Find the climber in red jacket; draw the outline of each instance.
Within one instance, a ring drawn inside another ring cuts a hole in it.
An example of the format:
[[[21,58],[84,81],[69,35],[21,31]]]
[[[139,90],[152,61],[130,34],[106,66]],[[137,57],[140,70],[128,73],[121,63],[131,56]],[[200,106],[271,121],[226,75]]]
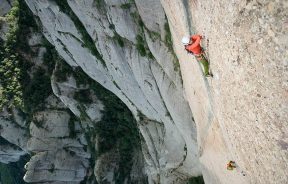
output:
[[[190,37],[184,37],[182,38],[182,42],[184,45],[186,50],[190,53],[194,55],[198,61],[202,64],[204,73],[205,76],[207,77],[211,76],[212,78],[212,75],[213,74],[209,73],[209,63],[205,56],[202,48],[200,44],[202,37],[201,35],[194,35],[189,38]]]

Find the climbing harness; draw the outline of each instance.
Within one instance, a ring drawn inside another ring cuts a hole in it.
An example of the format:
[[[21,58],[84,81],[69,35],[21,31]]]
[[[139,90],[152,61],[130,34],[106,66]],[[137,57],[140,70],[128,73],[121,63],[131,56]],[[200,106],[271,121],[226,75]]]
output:
[[[182,42],[185,46],[185,50],[189,53],[195,56],[196,60],[199,61],[203,70],[205,77],[213,77],[212,73],[210,72],[209,71],[209,63],[207,57],[204,52],[202,46],[201,48],[200,42],[202,38],[202,36],[200,35],[193,35],[193,36],[189,38],[190,37],[184,37],[182,38]],[[189,43],[191,39],[192,43],[191,44],[187,44],[189,40]]]

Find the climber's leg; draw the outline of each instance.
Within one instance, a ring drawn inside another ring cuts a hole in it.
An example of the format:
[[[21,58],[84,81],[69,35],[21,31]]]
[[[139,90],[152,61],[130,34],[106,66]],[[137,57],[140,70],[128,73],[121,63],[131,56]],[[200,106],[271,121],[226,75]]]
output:
[[[212,76],[209,72],[209,63],[205,56],[203,55],[205,54],[200,54],[202,55],[196,56],[197,60],[201,63],[203,70],[205,76]]]

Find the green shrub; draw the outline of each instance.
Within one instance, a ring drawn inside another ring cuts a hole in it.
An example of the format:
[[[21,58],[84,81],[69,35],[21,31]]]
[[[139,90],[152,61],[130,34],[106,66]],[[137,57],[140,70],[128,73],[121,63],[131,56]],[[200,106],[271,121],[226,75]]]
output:
[[[58,56],[58,55],[57,51],[52,47],[49,42],[45,39],[45,41],[43,42],[48,42],[49,44],[50,45],[48,45],[44,43],[45,44],[46,51],[43,55],[43,60],[44,64],[47,68],[49,76],[50,74],[51,76],[55,67],[55,63],[60,60],[62,59]]]
[[[12,105],[22,109],[24,108],[24,104],[23,95],[25,85],[30,82],[30,78],[28,72],[31,67],[31,63],[21,56],[24,52],[27,55],[34,55],[33,51],[29,47],[27,39],[32,30],[38,30],[32,14],[24,1],[25,0],[17,0],[13,2],[13,6],[9,12],[5,17],[9,27],[6,37],[7,39],[5,43],[1,40],[0,55],[0,82],[2,86],[1,92],[0,107],[6,105]]]
[[[197,176],[199,177],[193,177],[188,180],[187,184],[205,184],[204,181],[203,177],[201,176]]]
[[[122,4],[120,7],[123,9],[130,9],[131,8],[131,4],[129,3],[124,3],[126,4]]]
[[[103,6],[104,8],[105,2],[102,0],[94,0],[94,5],[96,5],[96,6],[99,10],[103,11]]]
[[[80,66],[76,66],[78,67],[74,68],[73,77],[75,78],[77,87],[79,87],[81,85],[87,85],[88,83],[87,79],[87,75],[85,74]]]
[[[25,172],[24,165],[29,161],[30,157],[31,156],[25,155],[27,156],[22,156],[19,161],[7,164],[1,163],[0,164],[0,183],[7,184],[25,184],[27,183],[23,181],[23,179]]]
[[[117,41],[120,46],[120,47],[124,47],[124,43],[123,39],[118,33],[114,32],[114,36],[113,39],[116,40],[117,40]]]
[[[156,60],[155,59],[155,58],[151,51],[149,50],[148,54],[148,58]]]
[[[146,41],[145,38],[143,38],[145,34],[144,35],[144,30],[146,30],[151,38],[153,40],[157,38],[155,37],[160,38],[160,34],[152,31],[149,31],[145,26],[145,25],[140,16],[138,13],[139,12],[131,12],[130,15],[133,19],[134,21],[139,27],[138,31],[139,33],[136,37],[136,48],[141,56],[143,57],[148,56],[148,58],[152,59],[156,59],[155,58],[150,50]],[[134,3],[136,2],[132,2],[130,3]]]
[[[74,95],[74,99],[81,103],[86,104],[88,104],[92,102],[90,89],[83,89],[85,90],[80,90],[75,92]]]
[[[84,73],[80,67],[77,67],[74,71],[73,75],[77,75],[76,80],[82,80],[86,82],[94,92],[101,102],[103,102],[105,108],[102,112],[103,115],[101,121],[97,122],[95,126],[95,130],[90,130],[86,133],[86,137],[89,143],[88,145],[90,150],[92,151],[96,148],[93,145],[94,138],[97,135],[99,141],[99,149],[97,150],[96,157],[106,152],[116,148],[120,152],[119,174],[117,178],[118,183],[123,183],[125,177],[129,177],[129,174],[132,167],[134,151],[141,149],[140,142],[140,136],[137,127],[137,123],[130,111],[122,101],[111,92],[106,89],[98,83],[91,79]],[[82,114],[80,118],[85,120],[87,115],[84,108],[79,106],[78,108]],[[95,161],[95,158],[91,159]]]
[[[142,57],[146,56],[146,50],[144,44],[144,39],[139,35],[137,35],[136,38],[136,48]]]
[[[0,78],[1,85],[2,87],[1,91],[3,99],[0,100],[1,104],[0,103],[0,108],[5,105],[8,105],[8,102],[11,101],[13,105],[18,106],[16,107],[22,108],[23,106],[22,88],[20,82],[20,77],[21,71],[19,65],[19,61],[17,52],[15,53],[17,49],[19,30],[19,2],[15,1],[13,6],[5,18],[9,26],[8,31],[6,35],[6,41],[1,49]]]
[[[115,30],[115,25],[113,24],[109,24],[109,29]]]
[[[77,108],[80,112],[80,120],[86,121],[90,119],[86,112],[86,108],[83,104],[79,104],[78,106],[77,104]]]
[[[50,77],[43,68],[38,68],[34,74],[33,72],[33,77],[30,81],[25,87],[24,94],[24,106],[25,112],[30,112],[30,113],[44,109],[44,103],[47,97],[51,94],[52,94],[52,90],[50,81]]]
[[[168,22],[167,21],[164,25],[165,33],[166,31],[165,39],[165,43],[167,47],[171,50],[173,50],[173,45],[172,38]]]
[[[76,116],[70,111],[69,110],[70,118],[68,124],[69,129],[70,133],[69,131],[69,137],[72,138],[76,138],[77,134],[76,130],[75,129],[75,123],[77,120]]]
[[[54,75],[58,83],[59,82],[63,82],[67,81],[67,78],[71,75],[72,71],[72,69],[70,65],[69,65],[63,60],[59,58],[58,58],[59,60],[57,62],[57,67],[55,69]]]
[[[166,31],[165,38],[165,44],[173,55],[174,59],[173,60],[174,67],[174,71],[180,71],[180,65],[176,55],[173,48],[173,44],[172,37],[169,26],[169,25],[167,21],[164,25],[165,33]],[[168,21],[167,18],[165,19]]]
[[[33,122],[36,126],[38,128],[44,128],[43,125],[44,121],[43,120],[39,121],[35,119],[34,118]]]

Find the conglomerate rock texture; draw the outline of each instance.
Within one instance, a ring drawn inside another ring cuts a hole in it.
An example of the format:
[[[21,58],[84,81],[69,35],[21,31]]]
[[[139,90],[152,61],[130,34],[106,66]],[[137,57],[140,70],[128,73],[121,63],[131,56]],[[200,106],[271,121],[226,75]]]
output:
[[[288,116],[287,109],[287,60],[288,56],[287,49],[287,22],[288,18],[287,11],[288,6],[287,1],[267,1],[263,0],[247,1],[218,1],[213,3],[206,1],[161,1],[169,21],[174,41],[174,49],[180,61],[185,90],[197,127],[198,142],[203,175],[206,183],[286,183],[288,179],[286,172],[288,167],[287,134],[288,130],[287,123]],[[193,58],[186,54],[179,40],[183,35],[187,35],[197,33],[205,36],[202,43],[210,62],[213,78],[202,78],[201,68]],[[239,168],[234,172],[227,172],[226,167],[227,160],[234,160]]]
[[[186,183],[192,177],[203,175],[206,184],[287,183],[288,157],[288,103],[287,99],[288,33],[288,4],[285,0],[269,1],[262,0],[242,1],[238,0],[213,2],[192,0],[31,0],[25,0],[35,17],[45,38],[53,45],[58,53],[75,72],[80,68],[92,79],[113,93],[123,101],[136,119],[141,138],[141,150],[133,153],[133,164],[129,177],[124,179],[125,183]],[[0,152],[0,161],[6,163],[17,161],[21,155],[33,152],[35,154],[26,165],[27,172],[24,178],[26,182],[69,183],[79,183],[94,174],[98,183],[117,183],[116,177],[121,157],[118,149],[114,148],[93,160],[94,151],[99,149],[101,139],[96,136],[92,139],[95,147],[87,149],[90,139],[84,136],[84,132],[93,129],[104,117],[105,106],[94,91],[89,97],[93,100],[88,105],[75,98],[75,93],[82,90],[89,90],[91,86],[85,82],[81,86],[73,75],[61,81],[57,77],[57,62],[51,78],[53,94],[47,100],[45,109],[34,114],[31,122],[26,122],[17,115],[17,108],[12,113],[5,110],[1,113],[1,137],[5,139]],[[209,60],[214,78],[205,78],[198,62],[184,50],[180,40],[184,36],[196,33],[203,35],[202,45]],[[237,163],[237,169],[228,172],[225,165],[230,159]],[[5,15],[11,5],[5,1],[0,7]],[[30,45],[37,44],[38,37],[36,33],[30,40]],[[2,39],[6,28],[4,23],[0,35]],[[45,47],[39,55],[36,60],[41,60]],[[13,132],[18,132],[16,137],[9,137]],[[80,121],[73,119],[74,114]],[[29,124],[29,131],[24,127]],[[71,121],[74,127],[71,132]]]

